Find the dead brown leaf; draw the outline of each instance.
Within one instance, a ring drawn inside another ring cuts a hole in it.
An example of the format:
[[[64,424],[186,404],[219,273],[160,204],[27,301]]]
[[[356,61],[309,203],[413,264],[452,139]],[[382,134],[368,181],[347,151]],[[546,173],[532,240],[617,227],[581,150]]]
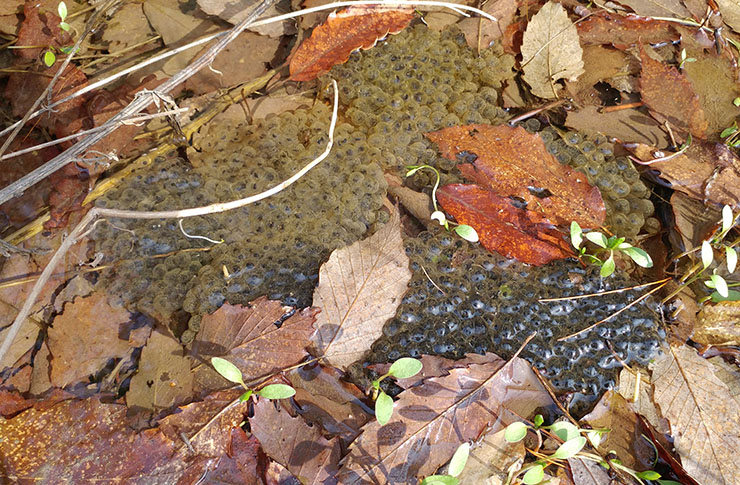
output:
[[[515,410],[519,416],[529,416],[538,407],[552,404],[549,396],[524,360],[516,358],[502,366],[501,360],[494,356],[495,361],[485,364],[472,364],[465,368],[452,368],[446,376],[427,379],[422,384],[402,392],[394,407],[393,415],[387,425],[381,426],[375,420],[363,427],[363,432],[353,443],[339,473],[340,482],[347,484],[370,483],[407,483],[430,474],[447,461],[461,443],[477,437],[486,426],[495,421],[491,431],[496,432],[518,418],[507,409]]]
[[[568,225],[575,220],[583,227],[598,227],[603,224],[605,216],[604,203],[597,188],[591,186],[582,174],[559,162],[548,152],[542,139],[520,127],[481,125],[470,125],[445,129],[425,135],[433,142],[437,144],[442,155],[451,160],[473,161],[458,166],[464,176],[500,196],[505,197],[513,196],[524,200],[530,210],[535,210],[557,225]]]
[[[691,14],[681,2],[680,0],[652,0],[648,1],[640,0],[620,0],[622,4],[630,7],[638,15],[645,17],[672,17],[680,19],[686,18],[690,18]]]
[[[63,313],[55,318],[48,332],[50,352],[52,356],[51,367],[51,381],[54,386],[63,387],[81,380],[98,371],[108,360],[124,357],[131,348],[129,342],[118,337],[127,334],[126,328],[130,323],[130,313],[122,307],[113,307],[108,303],[106,295],[102,293],[95,293],[88,298],[78,298],[65,306]]]
[[[697,342],[705,345],[726,346],[740,346],[740,302],[734,301],[727,301],[725,302],[720,302],[714,305],[705,305],[698,314],[698,321],[692,339]]]
[[[610,44],[620,49],[625,49],[640,42],[655,44],[663,42],[672,42],[679,39],[679,35],[668,21],[660,20],[629,15],[621,15],[605,11],[599,11],[579,22],[577,26],[581,41],[585,45],[597,45]]]
[[[254,416],[249,418],[252,432],[260,442],[266,454],[286,468],[303,483],[317,484],[326,483],[336,483],[336,476],[340,454],[339,442],[337,439],[327,440],[321,435],[320,428],[316,426],[311,427],[299,417],[293,417],[276,402],[261,398],[254,406]]]
[[[257,0],[197,0],[198,5],[202,11],[210,15],[214,15],[234,25],[239,23],[246,18],[259,3]],[[253,27],[246,27],[250,30],[264,36],[277,37],[284,35],[291,35],[296,33],[295,24],[289,20]],[[277,3],[270,6],[261,16],[261,18],[268,18],[280,15],[285,13]]]
[[[682,153],[675,154],[641,144],[625,144],[624,146],[652,169],[657,170],[662,178],[668,181],[673,189],[684,193],[697,200],[722,205],[726,204],[736,208],[740,199],[740,160],[735,153],[722,144],[696,140]]]
[[[601,45],[593,45],[583,48],[584,73],[574,82],[566,82],[566,89],[579,105],[587,106],[592,105],[603,106],[602,95],[595,87],[598,83],[608,83],[616,90],[632,92],[632,86],[636,81],[636,76],[639,66],[633,72],[633,57],[621,51]],[[569,114],[574,112],[570,110]],[[599,129],[603,132],[598,124]]]
[[[705,138],[707,134],[708,124],[698,96],[692,84],[683,73],[672,67],[651,58],[642,46],[640,53],[642,65],[642,70],[640,78],[642,101],[657,117],[664,119],[670,123],[672,127],[685,133],[689,133],[695,138]]]
[[[637,378],[635,374],[626,369],[621,369],[618,379],[619,385],[618,391],[628,402],[631,409],[636,413],[645,418],[652,427],[661,433],[667,435],[670,433],[669,425],[665,418],[661,415],[656,406],[653,397],[653,389],[651,384],[642,375],[639,384],[639,389],[637,386]]]
[[[135,45],[145,41],[150,38],[154,34],[146,17],[143,11],[143,3],[124,3],[106,23],[105,28],[102,33],[102,40],[107,43],[111,52],[117,52],[127,47]]]
[[[567,112],[566,126],[582,132],[587,135],[593,135],[600,133],[624,142],[644,143],[652,146],[664,148],[671,144],[669,137],[660,124],[651,117],[636,109],[625,109],[606,112],[602,112],[598,106],[586,106],[580,110]]]
[[[612,482],[612,480],[607,470],[598,464],[590,460],[575,458],[571,458],[567,460],[570,467],[574,485],[600,485]]]
[[[290,79],[296,81],[309,81],[328,71],[332,66],[346,62],[351,52],[357,49],[369,49],[381,38],[389,34],[397,33],[404,29],[415,16],[412,8],[392,8],[385,6],[363,6],[349,8],[331,14],[325,23],[315,28],[310,38],[303,42],[295,52],[290,62]]]
[[[254,435],[249,436],[240,428],[236,427],[231,430],[231,440],[226,455],[221,457],[218,462],[218,466],[212,471],[208,473],[208,483],[217,484],[234,484],[255,485],[264,483],[262,479],[266,474],[269,461],[261,447],[259,442]]]
[[[506,28],[513,20],[518,8],[518,2],[515,0],[497,0],[484,3],[480,8],[485,12],[495,17],[498,21],[494,22],[484,18],[464,18],[458,22],[458,26],[465,36],[469,46],[473,48],[486,48],[492,45],[493,42],[501,38],[504,34]]]
[[[191,364],[189,359],[185,356],[182,345],[173,337],[156,329],[151,335],[146,345],[142,351],[138,370],[131,380],[129,389],[126,395],[126,402],[129,408],[144,409],[155,412],[172,407],[190,398],[192,391],[192,375],[190,371]]]
[[[393,316],[411,277],[401,237],[399,213],[396,209],[387,223],[371,237],[334,251],[327,262],[320,267],[319,284],[314,293],[313,305],[322,309],[316,320],[317,331],[313,338],[316,353],[334,366],[343,369],[360,358],[369,348],[370,344],[380,337],[384,323]]]
[[[740,409],[726,404],[732,400],[728,387],[715,374],[712,364],[701,358],[692,347],[674,346],[656,360],[652,380],[655,390],[655,401],[670,424],[676,450],[681,457],[684,468],[694,479],[703,484],[736,484],[740,473],[740,465],[733,454],[740,446]]]
[[[462,472],[458,477],[460,483],[467,484],[502,485],[506,482],[509,471],[519,469],[523,463],[525,455],[524,442],[510,443],[504,439],[505,429],[494,432],[488,432],[470,451],[470,455]]]

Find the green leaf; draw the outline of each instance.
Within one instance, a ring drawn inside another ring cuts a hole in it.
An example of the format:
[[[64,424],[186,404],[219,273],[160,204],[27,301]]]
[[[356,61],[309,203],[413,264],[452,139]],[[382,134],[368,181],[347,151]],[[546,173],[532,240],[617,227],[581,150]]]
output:
[[[242,372],[231,362],[225,359],[217,357],[211,358],[211,363],[215,370],[226,379],[233,383],[244,384],[243,381]]]
[[[608,244],[608,241],[605,235],[599,232],[590,232],[585,234],[586,238],[593,243],[603,248],[606,248]]]
[[[661,478],[661,476],[658,472],[651,470],[646,470],[648,471],[637,472],[636,475],[639,478],[647,480],[657,480]]]
[[[250,398],[253,393],[253,390],[250,389],[248,390],[240,396],[239,401],[242,402],[246,401]]]
[[[725,247],[726,255],[726,260],[728,271],[733,274],[737,266],[738,257],[736,252],[734,248],[727,246]]]
[[[408,177],[414,174],[426,166],[422,165],[423,166],[415,166],[411,165],[413,166],[407,166],[406,168],[408,169],[405,175],[407,177]]]
[[[393,409],[393,399],[384,392],[380,391],[375,403],[375,412],[378,423],[382,426],[388,423],[392,415]]]
[[[284,384],[271,384],[264,387],[256,392],[259,396],[272,400],[289,398],[295,395],[296,391],[291,386]]]
[[[626,254],[639,266],[645,268],[649,268],[653,266],[653,262],[649,254],[642,249],[633,247],[621,250]]]
[[[577,437],[580,436],[579,430],[576,426],[571,423],[567,421],[560,421],[555,423],[549,428],[551,432],[557,436],[565,442]]]
[[[737,107],[740,107],[740,97],[736,97],[733,101],[733,105]]]
[[[581,228],[579,224],[575,221],[573,221],[570,226],[570,235],[572,244],[576,249],[580,249],[581,245],[583,241],[583,233]]]
[[[60,22],[59,25],[60,28],[66,32],[70,32],[71,27],[70,26],[68,23],[64,22]]]
[[[504,436],[506,441],[513,443],[521,441],[526,435],[528,427],[525,423],[517,421],[512,423],[506,427]]]
[[[374,389],[380,389],[380,379],[377,379],[372,381],[372,385]]]
[[[661,485],[683,485],[679,482],[678,482],[671,480],[657,480],[657,482]]]
[[[588,431],[586,434],[589,441],[594,448],[598,448],[599,445],[601,441],[602,435],[602,433],[597,431]]]
[[[574,456],[583,449],[587,441],[585,437],[579,436],[574,438],[567,441],[560,446],[550,458],[557,459],[561,459],[565,460]]]
[[[736,122],[733,122],[733,125],[723,130],[720,135],[722,139],[723,138],[727,137],[738,131],[738,127]]]
[[[616,267],[615,263],[612,252],[609,257],[602,265],[600,271],[600,276],[603,278],[609,277],[610,275],[614,273]]]
[[[535,428],[539,428],[544,422],[544,418],[543,417],[541,414],[538,414],[534,417],[533,422]]]
[[[722,210],[722,234],[727,233],[732,227],[734,219],[731,207],[725,204]]]
[[[723,301],[740,301],[740,291],[733,290],[729,290],[727,298],[722,296],[716,291],[711,293],[711,300],[715,303]]]
[[[710,278],[713,285],[711,286],[704,282],[711,288],[715,288],[720,296],[727,298],[729,295],[729,289],[725,280],[721,276],[716,274],[711,274]]]
[[[456,233],[462,238],[470,242],[479,242],[479,237],[475,229],[468,225],[462,224],[457,226],[452,230]]]
[[[44,64],[48,67],[49,67],[53,66],[56,60],[56,56],[53,52],[49,50],[44,53],[43,60]]]
[[[66,18],[68,13],[66,5],[64,1],[60,1],[58,5],[58,14],[63,22]]]
[[[66,47],[61,47],[59,48],[61,52],[68,55],[73,50],[74,46],[64,46]]]
[[[417,374],[422,368],[422,364],[420,360],[408,357],[403,357],[394,362],[388,370],[388,374],[399,379],[409,378]]]
[[[450,476],[456,477],[462,473],[468,459],[470,450],[470,443],[462,443],[455,452],[451,460],[448,468],[448,472]]]
[[[709,241],[706,240],[702,242],[701,253],[702,264],[704,269],[708,268],[711,264],[713,260],[713,251]]]
[[[423,479],[420,483],[420,485],[459,485],[459,480],[453,476],[447,475],[433,475]]]
[[[544,477],[544,468],[541,464],[537,464],[529,469],[522,478],[522,483],[528,485],[534,485],[538,484],[543,481]]]

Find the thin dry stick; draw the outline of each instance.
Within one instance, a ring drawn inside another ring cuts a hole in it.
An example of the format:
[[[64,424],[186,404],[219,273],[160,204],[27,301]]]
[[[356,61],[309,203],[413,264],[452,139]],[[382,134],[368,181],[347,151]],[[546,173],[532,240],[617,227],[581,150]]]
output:
[[[594,297],[623,292],[650,286],[657,284],[664,283],[672,279],[673,278],[664,278],[666,279],[658,280],[653,282],[631,286],[629,287],[621,288],[594,293],[570,296],[566,297],[548,298],[538,299],[538,302],[548,302],[572,300]]]
[[[182,210],[147,212],[98,208],[92,208],[62,243],[41,274],[32,289],[10,328],[0,348],[0,361],[2,361],[39,295],[43,287],[49,279],[56,267],[70,248],[89,232],[88,227],[100,217],[109,217],[135,219],[186,218],[223,212],[245,206],[269,197],[278,193],[297,181],[328,156],[334,143],[334,132],[337,120],[339,95],[336,81],[332,80],[334,95],[333,110],[328,132],[328,143],[323,153],[291,177],[270,189],[258,194],[226,203],[218,203],[207,206]]]
[[[254,19],[276,0],[264,0],[250,14],[246,19],[226,33],[214,34],[213,38],[224,36],[223,38],[189,66],[176,74],[153,91],[153,95],[163,95],[207,65],[211,64],[216,55],[248,26],[258,26],[285,20],[319,11],[354,5],[387,5],[386,0],[369,0],[336,2],[278,16],[255,22]],[[20,179],[0,190],[0,204],[20,195],[27,189],[60,169],[91,146],[104,138],[119,126],[121,119],[137,113],[149,106],[154,99],[139,96],[117,114],[101,125],[100,131],[80,141],[66,151]],[[496,17],[476,8],[447,2],[421,0],[417,1],[395,0],[392,5],[444,7],[457,11],[461,10],[475,13],[497,23]],[[189,45],[181,49],[193,47]],[[203,43],[203,39],[196,42]]]
[[[599,321],[579,331],[564,337],[557,339],[557,341],[563,341],[571,338],[581,334],[588,331],[620,314],[662,288],[667,285],[668,281],[667,281],[662,284],[651,290],[629,304],[619,310]]]

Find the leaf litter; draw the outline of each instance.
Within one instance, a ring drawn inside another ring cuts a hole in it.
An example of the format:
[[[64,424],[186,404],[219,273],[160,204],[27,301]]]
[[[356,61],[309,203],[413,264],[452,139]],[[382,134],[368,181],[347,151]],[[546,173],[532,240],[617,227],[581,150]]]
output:
[[[8,476],[78,480],[112,478],[159,483],[194,481],[201,477],[235,483],[259,483],[279,477],[307,482],[342,479],[347,482],[402,476],[413,481],[438,470],[462,441],[473,441],[470,461],[460,478],[497,480],[521,465],[525,450],[501,441],[503,424],[482,408],[489,404],[507,419],[531,419],[535,404],[551,406],[549,398],[524,361],[504,362],[492,356],[471,356],[459,362],[424,355],[422,374],[396,382],[400,387],[390,423],[382,427],[372,418],[372,402],[358,386],[342,381],[355,370],[350,366],[378,336],[387,315],[392,315],[406,288],[403,272],[407,265],[400,234],[416,222],[393,213],[394,244],[364,241],[337,251],[323,269],[314,307],[292,314],[278,303],[259,300],[246,307],[225,306],[203,319],[201,331],[189,353],[159,325],[147,339],[148,327],[132,329],[129,316],[104,303],[104,297],[58,293],[66,277],[51,281],[25,332],[6,359],[0,402],[5,421],[1,456]],[[523,59],[519,66],[530,89],[518,78],[506,87],[509,94],[521,88],[519,107],[537,108],[529,94],[548,99],[561,95],[561,80],[575,79],[577,105],[565,113],[533,114],[540,122],[555,123],[566,113],[569,125],[620,138],[643,163],[644,175],[657,174],[675,190],[686,192],[698,204],[735,204],[736,155],[718,136],[738,115],[732,103],[740,91],[732,74],[730,45],[717,55],[712,35],[735,38],[732,5],[718,1],[726,30],[701,35],[695,28],[650,16],[684,18],[704,15],[701,2],[653,2],[654,12],[632,1],[637,17],[590,7],[590,15],[568,4],[547,3],[527,23],[522,3],[514,1],[486,3],[484,10],[500,17],[499,23],[466,19],[459,23],[468,44],[476,48],[498,39]],[[635,434],[644,414],[655,429],[673,436],[684,469],[703,483],[734,483],[733,462],[722,453],[737,447],[737,420],[718,409],[717,402],[731,402],[737,388],[737,367],[704,360],[690,347],[675,345],[657,361],[649,384],[640,382],[637,402],[608,393],[587,422],[614,428],[603,447],[617,450],[623,463],[636,464],[644,457]],[[439,202],[459,222],[477,222],[492,217],[491,202],[510,214],[498,232],[478,226],[484,246],[510,253],[491,242],[510,237],[503,246],[520,247],[525,262],[539,244],[549,244],[545,258],[571,255],[568,243],[556,229],[585,214],[595,228],[602,222],[585,192],[564,192],[559,199],[573,204],[548,212],[547,203],[558,198],[551,182],[527,185],[525,191],[502,191],[501,173],[483,165],[488,156],[502,157],[500,164],[521,179],[533,172],[531,162],[553,156],[529,151],[538,138],[500,126],[504,142],[529,138],[522,146],[482,145],[475,160],[462,160],[460,171],[471,184],[449,185],[438,190]],[[344,11],[316,30],[303,65],[291,70],[294,79],[315,77],[347,59],[353,50],[369,48],[388,33],[403,29],[415,14],[406,10],[383,17],[374,9]],[[152,26],[171,46],[215,24],[166,0],[143,7],[123,6],[120,24],[110,23],[100,38],[113,50],[125,49],[153,36]],[[269,40],[251,32],[247,43],[221,58],[227,67],[242,62],[244,49],[260,53],[240,77],[219,67],[192,81],[187,88],[203,94],[263,73],[267,62],[283,60],[278,53],[287,37]],[[243,389],[233,388],[207,365],[210,356],[231,358],[247,378],[260,383],[290,381],[298,392],[292,400],[275,403],[262,398],[239,402]],[[42,13],[20,2],[6,17],[26,8],[18,44],[62,47],[69,42],[59,30],[55,1]],[[703,307],[691,329],[696,343],[736,344],[736,318],[729,303]],[[61,227],[83,207],[82,200],[97,174],[85,180],[74,168],[54,181],[56,214],[47,228]],[[14,51],[36,72],[27,92],[17,90],[22,75],[13,72],[5,94],[19,116],[45,85],[38,59],[44,48]],[[40,123],[54,135],[77,132],[82,114],[102,105],[79,98]],[[579,49],[593,45],[620,48],[626,77],[595,65]],[[79,394],[80,385],[91,375],[118,386],[130,377],[134,360],[138,367],[124,400],[108,394]],[[605,470],[586,460],[570,459],[570,472],[559,477],[577,483],[598,483]],[[54,100],[85,84],[96,70],[78,61],[66,73]],[[49,257],[13,256],[3,267],[4,278],[35,273]],[[446,429],[448,416],[462,433],[437,441],[415,441],[411,428]],[[519,406],[511,379],[499,375],[513,368],[526,373],[530,393]],[[10,318],[24,298],[26,286],[0,288]],[[393,271],[364,274],[366,255],[393,260]],[[97,126],[126,103],[133,90],[124,87],[103,116],[91,116]],[[609,110],[595,94],[603,83],[618,93],[619,110]],[[149,409],[144,431],[132,430],[131,406]],[[682,467],[657,435],[656,448],[679,477]],[[121,149],[139,128],[130,129],[103,150]],[[628,397],[634,375],[624,370],[619,389]],[[518,173],[508,155],[526,153],[527,163]],[[655,49],[655,59],[646,53],[649,44],[677,42],[682,44]],[[167,72],[187,64],[193,52],[164,67]],[[688,132],[694,136],[686,151],[672,156]],[[467,150],[461,146],[449,149],[453,160]],[[107,467],[86,467],[83,455]],[[681,48],[694,60],[679,65]],[[369,294],[359,281],[384,290]],[[124,23],[134,22],[135,32],[127,36]],[[394,442],[409,453],[389,452]],[[71,266],[86,261],[82,249]],[[642,83],[635,83],[635,65],[639,66]],[[314,331],[314,358],[308,353]],[[282,26],[270,35],[286,35]]]

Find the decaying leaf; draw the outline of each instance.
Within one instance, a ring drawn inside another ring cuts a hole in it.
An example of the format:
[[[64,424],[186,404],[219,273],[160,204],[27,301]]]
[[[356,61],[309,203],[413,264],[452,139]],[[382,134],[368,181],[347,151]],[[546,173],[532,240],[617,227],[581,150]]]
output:
[[[494,432],[488,432],[470,451],[470,455],[462,472],[458,477],[460,483],[468,484],[503,485],[506,481],[509,471],[519,469],[524,461],[525,453],[524,441],[510,443],[504,439],[505,429]]]
[[[721,206],[727,204],[736,209],[740,200],[740,158],[723,144],[696,140],[682,153],[675,154],[640,144],[625,144],[624,146],[652,169],[659,171],[661,177],[669,182],[674,190],[680,191],[700,201],[710,202]]]
[[[197,0],[198,5],[202,11],[210,15],[215,15],[224,20],[234,25],[238,24],[246,18],[259,3],[257,0]],[[289,21],[275,22],[255,27],[249,26],[248,29],[264,36],[277,37],[296,33],[295,23]],[[270,5],[260,18],[268,18],[277,16],[283,13],[277,4]]]
[[[262,378],[296,364],[309,354],[306,349],[311,343],[310,337],[314,332],[313,325],[317,309],[309,308],[295,312],[292,308],[283,306],[278,302],[261,297],[247,306],[225,304],[213,314],[204,316],[201,323],[201,329],[195,339],[191,353],[198,363],[193,372],[195,384],[198,393],[230,386],[212,367],[209,362],[211,357],[223,357],[239,367],[246,382]]]
[[[415,483],[416,479],[430,474],[447,461],[461,443],[477,437],[485,427],[495,421],[492,432],[496,432],[517,418],[508,409],[516,410],[516,414],[528,417],[537,407],[550,405],[551,400],[525,360],[516,358],[502,366],[500,358],[491,363],[472,364],[465,368],[451,368],[448,375],[427,379],[422,384],[402,392],[395,404],[391,421],[381,427],[376,420],[365,426],[361,435],[354,441],[344,462],[338,478],[343,484],[374,483]]]
[[[691,17],[691,13],[683,4],[680,0],[652,0],[648,1],[640,0],[620,0],[622,4],[630,7],[638,15],[645,17],[670,17],[682,19]]]
[[[218,466],[208,474],[208,482],[215,484],[258,484],[263,483],[262,477],[264,477],[268,467],[269,460],[262,449],[259,442],[254,435],[247,437],[246,432],[238,427],[234,427],[231,432],[228,454],[223,455],[218,461]]]
[[[530,85],[533,94],[542,98],[556,98],[558,90],[554,83],[560,79],[575,80],[583,71],[582,51],[579,41],[578,33],[575,26],[571,21],[561,4],[548,1],[530,21],[524,34],[521,50],[522,58],[523,79]]]
[[[726,346],[736,346],[740,345],[740,302],[735,301],[719,302],[714,305],[707,305],[702,308],[698,315],[698,321],[692,339],[699,343],[707,345]]]
[[[670,138],[661,125],[650,116],[636,109],[624,109],[606,112],[602,112],[601,108],[596,106],[586,106],[582,109],[568,112],[566,121],[566,125],[587,135],[593,135],[600,133],[610,137],[614,137],[623,142],[643,143],[658,147],[666,147],[670,145]]]
[[[607,470],[603,467],[593,461],[574,457],[567,460],[570,467],[574,485],[600,485],[611,482],[612,480]]]
[[[568,226],[573,220],[583,227],[594,228],[604,224],[605,208],[598,188],[590,186],[584,175],[559,162],[547,150],[541,138],[519,127],[483,125],[482,124],[447,128],[425,136],[438,145],[442,155],[451,160],[458,160],[472,163],[462,163],[458,167],[464,176],[501,197],[513,196],[526,202],[528,210],[536,211],[556,225]]]
[[[669,122],[672,127],[685,133],[689,133],[695,138],[705,138],[708,124],[698,97],[690,81],[680,72],[675,68],[652,59],[641,45],[641,54],[642,70],[640,80],[642,101],[657,117],[662,118]]]
[[[142,351],[138,370],[131,380],[129,390],[126,395],[126,402],[129,408],[135,408],[157,411],[168,408],[186,400],[191,396],[193,378],[190,369],[190,361],[184,354],[183,347],[175,338],[160,331],[153,331],[146,345]]]
[[[326,361],[341,369],[358,360],[367,350],[369,344],[380,337],[384,323],[393,316],[411,277],[407,258],[403,246],[400,229],[400,218],[398,211],[394,211],[389,222],[371,237],[334,251],[327,262],[320,267],[319,284],[314,293],[313,305],[321,309],[316,322],[317,331],[313,338],[317,353],[324,356]]]
[[[740,473],[740,463],[735,458],[735,452],[740,446],[740,410],[734,406],[727,406],[732,399],[728,388],[714,373],[713,365],[699,356],[694,349],[684,345],[673,347],[656,360],[652,380],[655,390],[655,401],[670,424],[675,447],[681,457],[684,469],[701,484],[736,484]]]
[[[640,377],[639,388],[636,375],[627,369],[621,369],[618,380],[619,384],[618,391],[628,402],[631,409],[636,413],[642,416],[653,428],[662,433],[668,435],[670,431],[668,423],[658,410],[653,399],[653,388],[645,378]]]
[[[361,7],[352,7],[331,14],[325,23],[315,28],[310,38],[303,42],[295,52],[290,62],[290,79],[296,81],[309,81],[328,71],[332,66],[346,62],[351,52],[357,49],[369,49],[381,38],[389,34],[397,33],[404,29],[414,17],[413,9],[382,6],[363,6]]]
[[[740,4],[735,0],[717,0],[717,5],[718,5],[722,16],[722,20],[726,23],[736,32],[740,32]]]
[[[668,21],[629,15],[625,16],[605,11],[598,11],[577,24],[577,28],[581,41],[584,45],[603,44],[610,44],[620,49],[625,49],[640,42],[655,44],[661,42],[672,42],[679,39],[679,35]]]
[[[497,196],[491,191],[475,185],[451,184],[438,189],[437,195],[442,207],[460,223],[472,226],[478,234],[481,244],[487,249],[526,263],[541,265],[554,260],[567,258],[573,254],[568,242],[564,240],[564,235],[555,229],[549,221],[536,212],[522,209],[516,206],[511,199]]]
[[[52,356],[51,369],[51,383],[58,387],[64,387],[99,371],[108,360],[123,357],[128,353],[131,347],[127,339],[127,324],[130,324],[130,313],[122,307],[110,307],[105,294],[98,292],[87,298],[78,298],[73,302],[65,305],[63,313],[57,316],[48,332],[50,352]]]
[[[492,45],[492,43],[503,36],[506,28],[513,20],[518,8],[518,2],[515,0],[499,0],[497,1],[483,3],[480,7],[483,11],[495,17],[498,21],[494,22],[486,18],[474,17],[459,19],[459,15],[453,13],[458,26],[465,36],[469,46],[473,48],[486,48]]]
[[[340,455],[339,439],[326,440],[322,435],[318,426],[309,427],[300,417],[293,417],[277,403],[261,398],[254,407],[254,416],[249,418],[252,432],[260,442],[266,454],[286,468],[303,483],[334,483]]]

